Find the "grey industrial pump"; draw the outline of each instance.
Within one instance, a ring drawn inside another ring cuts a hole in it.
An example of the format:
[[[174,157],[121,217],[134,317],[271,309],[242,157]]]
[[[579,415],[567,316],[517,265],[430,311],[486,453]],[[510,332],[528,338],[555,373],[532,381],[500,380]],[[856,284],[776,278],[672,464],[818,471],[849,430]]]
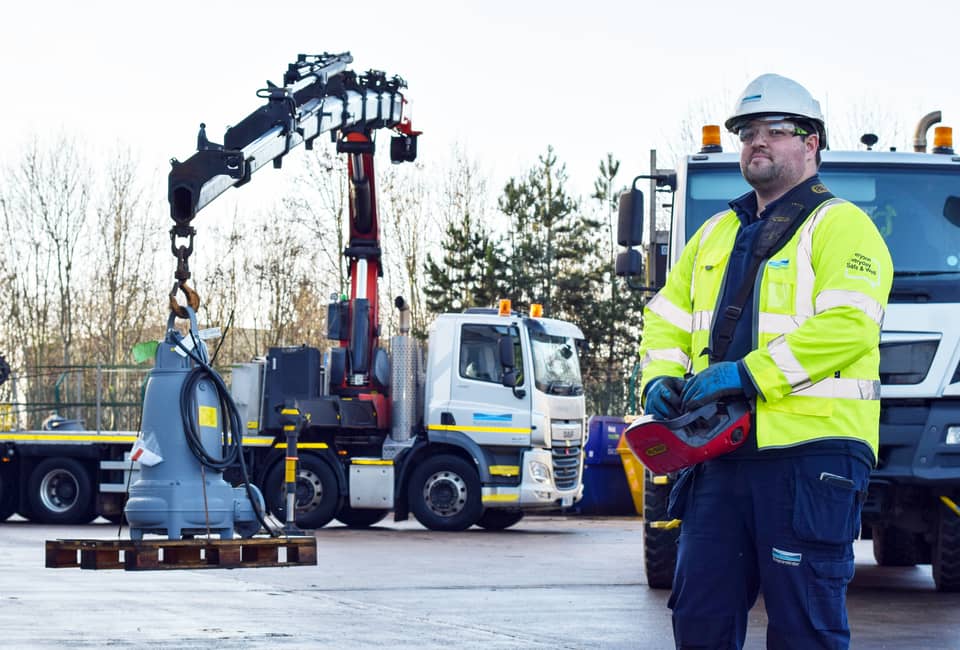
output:
[[[246,487],[233,487],[223,479],[223,470],[238,463],[246,479],[242,447],[242,431],[236,409],[221,377],[211,368],[207,348],[199,336],[195,311],[187,307],[190,331],[184,336],[174,328],[175,314],[170,315],[164,340],[157,345],[154,367],[149,377],[144,398],[141,432],[133,455],[141,461],[140,479],[132,485],[124,512],[129,523],[131,539],[140,540],[145,533],[165,535],[172,540],[196,534],[219,534],[221,539],[232,539],[235,532],[246,539],[260,531],[263,520],[263,499],[258,489],[247,481]]]

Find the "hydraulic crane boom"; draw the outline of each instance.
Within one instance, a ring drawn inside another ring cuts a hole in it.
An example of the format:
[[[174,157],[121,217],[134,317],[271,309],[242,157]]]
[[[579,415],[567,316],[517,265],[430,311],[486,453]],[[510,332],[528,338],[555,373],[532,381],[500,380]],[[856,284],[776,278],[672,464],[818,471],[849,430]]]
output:
[[[190,225],[196,214],[229,188],[247,183],[254,172],[271,162],[279,169],[284,155],[302,142],[308,150],[317,136],[328,131],[339,152],[347,154],[350,185],[350,240],[344,255],[348,258],[351,292],[349,300],[332,303],[327,336],[340,342],[340,349],[333,362],[342,368],[341,377],[331,388],[345,394],[367,396],[381,383],[375,363],[379,332],[377,287],[381,275],[379,229],[374,180],[374,131],[387,127],[396,133],[391,140],[391,159],[393,163],[410,162],[416,159],[418,134],[403,114],[405,80],[372,70],[360,75],[346,68],[353,60],[349,53],[298,56],[284,74],[283,87],[270,83],[256,94],[267,102],[224,133],[223,145],[208,141],[203,123],[198,136],[198,151],[183,163],[173,158],[168,181],[168,198],[174,225],[171,230],[172,252],[179,259],[172,299],[178,287],[185,292],[195,310],[200,300],[184,283],[190,276],[187,259],[192,252],[195,229]],[[390,410],[380,404],[379,413]],[[188,240],[187,245],[178,245],[178,240]]]
[[[249,181],[252,174],[271,161],[276,169],[281,166],[283,155],[302,143],[311,150],[314,138],[321,133],[330,132],[334,140],[351,132],[368,133],[380,128],[392,128],[399,131],[390,148],[394,162],[412,161],[416,156],[416,135],[402,119],[404,98],[400,90],[407,85],[398,75],[388,80],[382,72],[373,71],[361,76],[345,68],[353,59],[349,53],[337,54],[299,55],[296,63],[291,63],[284,75],[284,86],[280,87],[268,82],[268,87],[258,91],[257,95],[268,100],[266,104],[226,131],[222,145],[209,142],[202,124],[198,138],[198,151],[183,163],[173,158],[168,185],[168,196],[173,220],[178,224],[189,224],[199,211],[230,187],[242,185]]]

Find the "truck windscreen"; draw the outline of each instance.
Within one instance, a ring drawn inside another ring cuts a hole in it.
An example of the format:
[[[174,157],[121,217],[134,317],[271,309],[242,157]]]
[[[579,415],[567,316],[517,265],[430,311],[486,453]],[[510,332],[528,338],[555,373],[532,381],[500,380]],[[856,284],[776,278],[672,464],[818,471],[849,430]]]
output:
[[[579,395],[583,393],[583,386],[575,342],[572,338],[530,331],[535,384],[538,389],[548,394],[569,395]]]
[[[954,166],[923,166],[834,164],[824,163],[819,173],[826,186],[837,196],[854,202],[870,216],[889,247],[897,275],[928,275],[960,273],[960,217],[957,213],[960,200],[960,169]],[[685,213],[686,239],[690,238],[710,216],[728,208],[728,201],[750,190],[736,166],[693,166],[689,171]]]

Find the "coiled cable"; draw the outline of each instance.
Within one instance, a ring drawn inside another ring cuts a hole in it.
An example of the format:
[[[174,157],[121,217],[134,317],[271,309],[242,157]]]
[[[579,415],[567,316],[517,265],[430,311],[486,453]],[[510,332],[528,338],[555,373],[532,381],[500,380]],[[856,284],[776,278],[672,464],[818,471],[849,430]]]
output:
[[[177,344],[196,364],[189,373],[183,384],[179,400],[183,426],[188,447],[201,464],[220,473],[236,464],[239,466],[245,489],[259,523],[274,538],[280,534],[267,523],[262,507],[261,499],[257,497],[252,488],[242,448],[242,427],[238,408],[222,378],[201,356],[178,340]],[[206,379],[214,386],[223,416],[224,425],[222,446],[223,454],[218,458],[209,453],[203,445],[199,429],[199,423],[193,414],[198,413],[196,398],[198,384]],[[199,341],[194,340],[194,348],[198,347]]]

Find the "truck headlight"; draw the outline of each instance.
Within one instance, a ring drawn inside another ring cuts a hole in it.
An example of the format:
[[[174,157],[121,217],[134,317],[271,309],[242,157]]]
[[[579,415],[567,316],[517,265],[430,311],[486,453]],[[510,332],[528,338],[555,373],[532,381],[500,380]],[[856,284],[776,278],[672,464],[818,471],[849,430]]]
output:
[[[529,466],[530,474],[535,481],[542,483],[548,483],[550,480],[550,469],[546,464],[536,461],[530,461]]]
[[[949,445],[960,445],[960,426],[948,426],[946,430],[946,434],[945,443]]]

